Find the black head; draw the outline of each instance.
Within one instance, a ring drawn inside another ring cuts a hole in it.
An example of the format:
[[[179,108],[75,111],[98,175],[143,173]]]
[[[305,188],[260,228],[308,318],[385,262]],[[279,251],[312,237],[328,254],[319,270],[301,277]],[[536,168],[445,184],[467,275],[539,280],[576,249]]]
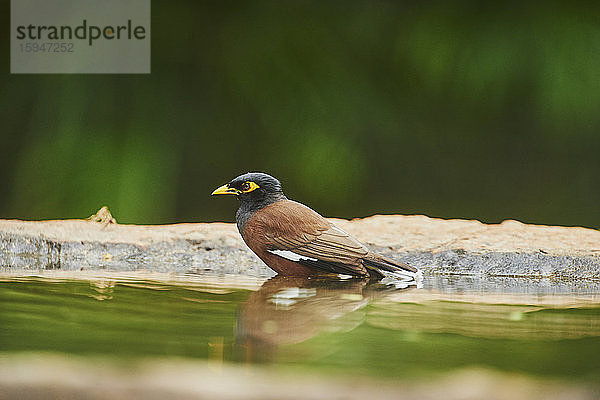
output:
[[[243,203],[253,203],[263,206],[279,200],[285,199],[280,182],[275,178],[267,174],[259,172],[252,172],[238,176],[228,183],[216,189],[211,195],[226,194],[236,195],[239,200]]]

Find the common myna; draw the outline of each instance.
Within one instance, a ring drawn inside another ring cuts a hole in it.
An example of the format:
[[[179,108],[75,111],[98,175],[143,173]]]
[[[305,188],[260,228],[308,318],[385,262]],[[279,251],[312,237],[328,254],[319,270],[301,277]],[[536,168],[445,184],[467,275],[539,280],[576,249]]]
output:
[[[417,272],[416,268],[371,252],[359,241],[321,216],[310,208],[300,203],[287,199],[278,180],[265,173],[254,172],[241,175],[215,190],[211,195],[229,194],[234,195],[241,201],[236,216],[237,227],[244,241],[253,252],[272,269],[279,274],[286,276],[311,276],[327,274],[339,274],[380,279],[387,273]]]

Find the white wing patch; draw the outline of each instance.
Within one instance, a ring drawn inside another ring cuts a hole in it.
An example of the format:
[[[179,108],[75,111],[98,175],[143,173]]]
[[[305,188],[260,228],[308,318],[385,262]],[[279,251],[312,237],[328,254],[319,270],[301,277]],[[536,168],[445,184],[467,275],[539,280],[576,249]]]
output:
[[[302,256],[298,254],[288,250],[267,250],[271,253],[279,256],[291,261],[298,261],[305,260],[314,261],[318,261],[318,259],[305,256]]]

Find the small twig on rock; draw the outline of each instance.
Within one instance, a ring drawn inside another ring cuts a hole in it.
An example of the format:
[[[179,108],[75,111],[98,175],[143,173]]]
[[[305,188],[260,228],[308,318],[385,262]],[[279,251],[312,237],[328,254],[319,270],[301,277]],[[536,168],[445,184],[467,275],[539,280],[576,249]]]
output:
[[[112,215],[107,206],[103,206],[94,214],[87,218],[86,217],[86,221],[103,223],[104,225],[113,224],[117,224],[116,220]]]

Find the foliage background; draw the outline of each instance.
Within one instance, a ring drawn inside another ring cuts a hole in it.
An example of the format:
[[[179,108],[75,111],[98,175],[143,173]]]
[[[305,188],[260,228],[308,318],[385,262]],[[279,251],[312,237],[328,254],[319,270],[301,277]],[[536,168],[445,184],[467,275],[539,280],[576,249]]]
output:
[[[152,73],[148,75],[10,75],[9,70],[9,1],[3,0],[1,42],[5,57],[0,76],[0,217],[32,219],[86,217],[107,203],[120,223],[155,223],[233,220],[235,202],[209,198],[211,190],[242,172],[260,169],[281,178],[288,195],[330,216],[357,217],[378,213],[416,213],[449,218],[475,218],[489,223],[511,218],[533,223],[600,226],[600,2],[361,1],[258,1],[254,2],[152,1]]]

